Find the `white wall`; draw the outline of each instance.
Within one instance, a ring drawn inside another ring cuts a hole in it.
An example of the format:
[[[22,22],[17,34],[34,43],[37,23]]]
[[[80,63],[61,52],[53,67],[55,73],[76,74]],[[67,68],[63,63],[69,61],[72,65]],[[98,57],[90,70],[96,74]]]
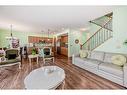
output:
[[[123,7],[125,8],[120,8],[113,11],[113,38],[107,41],[103,44],[94,50],[109,52],[122,53],[127,54],[127,46],[124,46],[123,43],[127,38],[127,7]]]
[[[80,44],[83,44],[86,40],[86,35],[85,31],[83,32],[78,29],[70,29],[69,34],[69,40],[68,38],[69,42],[68,44],[69,46],[69,50],[68,48],[69,53],[68,56],[70,57],[74,54],[78,54],[80,50]],[[77,39],[79,39],[79,44],[76,44],[75,41]]]
[[[68,57],[70,57],[74,54],[80,53],[79,52],[80,48],[80,44],[83,44],[86,40],[86,35],[85,31],[83,32],[82,32],[78,29],[74,28],[76,29],[66,29],[61,32],[62,33],[57,34],[57,36],[68,33]],[[77,39],[79,39],[79,44],[76,44],[75,41]]]

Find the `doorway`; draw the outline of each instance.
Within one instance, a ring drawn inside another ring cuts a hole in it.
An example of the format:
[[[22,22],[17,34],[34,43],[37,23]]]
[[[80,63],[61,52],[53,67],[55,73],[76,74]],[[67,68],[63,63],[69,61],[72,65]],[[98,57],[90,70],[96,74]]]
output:
[[[57,46],[56,44],[57,48],[57,54],[67,56],[68,58],[68,34],[62,34],[61,36],[60,34],[57,38],[57,44],[56,42]]]

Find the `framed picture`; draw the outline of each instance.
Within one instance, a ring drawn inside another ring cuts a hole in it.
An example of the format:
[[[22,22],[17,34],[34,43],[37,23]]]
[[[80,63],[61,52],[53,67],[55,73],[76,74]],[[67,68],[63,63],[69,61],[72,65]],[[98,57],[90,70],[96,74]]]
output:
[[[76,38],[75,43],[78,44],[79,42],[78,38],[77,40]]]

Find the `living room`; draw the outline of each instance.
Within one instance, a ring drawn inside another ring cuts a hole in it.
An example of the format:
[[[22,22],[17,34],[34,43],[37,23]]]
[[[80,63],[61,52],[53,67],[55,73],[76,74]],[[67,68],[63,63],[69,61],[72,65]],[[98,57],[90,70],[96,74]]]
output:
[[[125,6],[0,6],[0,12],[1,10],[0,19],[0,81],[0,89],[66,89],[126,89],[127,85],[127,77],[126,73],[127,69],[126,60],[127,48],[126,46],[127,40],[126,36],[127,32],[126,23],[127,11],[126,13],[127,7]],[[39,76],[41,72],[42,76]]]

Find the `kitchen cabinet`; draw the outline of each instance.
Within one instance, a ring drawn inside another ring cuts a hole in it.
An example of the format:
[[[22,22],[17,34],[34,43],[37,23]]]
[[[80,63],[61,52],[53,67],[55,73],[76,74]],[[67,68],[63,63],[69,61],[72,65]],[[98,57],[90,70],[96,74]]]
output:
[[[32,36],[28,36],[28,42],[31,43],[39,43],[40,39],[42,42],[42,40],[46,42],[47,43],[52,43],[53,39],[54,38],[42,37]],[[49,40],[48,41],[48,39],[49,39]]]
[[[67,56],[68,56],[68,48],[64,47],[61,47],[61,54]]]

